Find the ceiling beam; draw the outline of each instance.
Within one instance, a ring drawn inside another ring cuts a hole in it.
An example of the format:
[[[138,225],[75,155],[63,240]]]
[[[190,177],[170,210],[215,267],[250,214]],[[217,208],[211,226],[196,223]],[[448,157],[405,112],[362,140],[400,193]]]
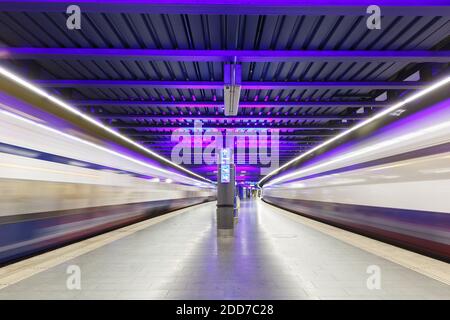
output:
[[[414,81],[372,81],[325,81],[321,82],[309,81],[298,82],[292,81],[289,82],[285,81],[243,81],[241,85],[241,89],[258,90],[270,90],[301,89],[367,89],[371,90],[378,89],[423,89],[427,84],[426,82]],[[138,80],[59,80],[35,80],[34,83],[42,87],[61,88],[74,88],[78,87],[93,88],[137,88],[135,87],[150,88],[181,89],[214,89],[223,90],[224,83],[220,81],[178,81]]]
[[[310,141],[306,140],[286,140],[280,139],[280,144],[294,146],[298,145],[301,146],[313,146],[319,144],[323,142],[323,140]],[[157,146],[162,144],[161,143],[167,144],[169,146],[173,146],[174,141],[170,140],[163,140],[165,141],[157,140],[153,140],[135,139],[136,142],[142,143],[148,145],[153,145]],[[193,141],[192,144],[193,146]]]
[[[63,80],[57,79],[59,80],[34,80],[34,83],[42,87],[61,88],[93,87],[98,88],[132,88],[136,87],[149,88],[178,89],[216,89],[223,90],[224,83],[221,81],[174,81],[166,80],[168,81],[148,80]]]
[[[369,81],[329,81],[325,82],[306,81],[302,82],[286,81],[280,81],[276,82],[268,81],[255,81],[251,82],[247,81],[248,82],[242,82],[242,89],[255,90],[279,90],[292,89],[296,90],[301,89],[370,89],[368,90],[381,89],[423,89],[428,84],[425,82],[414,81],[402,82],[403,81],[398,82],[376,81],[373,82]]]
[[[274,125],[263,126],[259,125],[244,126],[240,123],[225,124],[221,123],[218,124],[212,123],[202,127],[203,130],[208,129],[222,129],[247,130],[251,129],[266,130],[286,130],[290,129],[297,130],[323,130],[348,129],[348,125],[320,126],[316,125],[312,126],[284,125],[280,126]],[[193,128],[179,126],[172,124],[165,125],[139,124],[121,124],[113,123],[108,126],[115,128],[120,128],[124,129],[128,128],[143,128],[156,130],[165,129],[169,129],[173,130],[178,129],[193,130]]]
[[[91,113],[90,115],[100,119],[142,120],[170,120],[170,119],[183,121],[186,120],[206,120],[221,121],[225,120],[229,121],[252,120],[264,120],[268,121],[277,120],[287,121],[310,120],[357,120],[366,119],[367,115],[310,115],[284,116],[276,115],[272,116],[262,115],[245,115],[235,116],[213,115],[157,115],[135,114],[125,114],[103,113]]]
[[[90,0],[79,0],[75,3],[81,6],[83,12],[110,13],[138,13],[161,14],[214,14],[221,15],[225,14],[232,15],[293,15],[316,16],[324,15],[345,16],[365,16],[367,7],[374,3],[370,0],[362,0],[358,1],[352,0],[282,0],[278,1],[268,0],[250,0],[243,2],[239,0],[178,0],[174,1],[168,0],[131,0],[127,1],[113,0],[98,1]],[[449,12],[448,2],[444,0],[431,0],[427,1],[415,0],[378,0],[376,4],[382,8],[383,16],[446,16]],[[9,12],[54,12],[65,13],[67,6],[74,3],[66,0],[55,0],[49,1],[33,0],[0,1],[0,11]]]
[[[184,108],[219,107],[223,107],[224,103],[220,101],[219,102],[209,101],[204,102],[200,101],[156,101],[122,100],[70,100],[69,103],[76,106],[109,106],[156,107],[180,107]],[[350,101],[346,102],[342,101],[276,101],[278,102],[270,101],[256,101],[258,102],[250,101],[245,102],[241,101],[239,105],[242,108],[261,108],[294,107],[310,107],[314,108],[329,107],[352,107],[356,108],[365,107],[385,107],[391,104],[387,102],[373,101]]]
[[[27,48],[0,48],[0,59],[60,59],[65,60],[74,59],[79,60],[110,59],[127,60],[164,61],[217,62],[287,62],[340,61],[381,62],[391,62],[423,63],[427,62],[440,63],[450,63],[450,51],[433,51],[419,50],[413,51],[345,50],[213,50],[143,49],[65,48],[39,48],[29,47]]]

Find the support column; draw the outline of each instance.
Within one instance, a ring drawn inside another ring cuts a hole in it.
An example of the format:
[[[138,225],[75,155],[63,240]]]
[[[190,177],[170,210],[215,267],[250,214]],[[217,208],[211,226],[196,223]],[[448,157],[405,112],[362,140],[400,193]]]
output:
[[[236,116],[238,113],[239,104],[241,87],[242,76],[241,71],[241,65],[235,64],[224,64],[224,116]]]
[[[217,189],[217,227],[219,236],[232,236],[234,228],[235,194],[235,167],[233,163],[231,163],[231,150],[227,148],[221,150],[220,155],[220,160],[218,166]]]

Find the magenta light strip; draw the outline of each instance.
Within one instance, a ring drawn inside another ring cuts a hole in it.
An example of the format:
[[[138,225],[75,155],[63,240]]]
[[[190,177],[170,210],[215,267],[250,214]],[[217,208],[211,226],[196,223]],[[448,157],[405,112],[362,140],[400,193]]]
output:
[[[155,120],[171,120],[176,121],[195,120],[215,121],[233,121],[264,120],[268,121],[281,120],[285,121],[310,120],[340,120],[344,119],[349,120],[358,120],[368,118],[364,115],[345,115],[341,116],[337,115],[305,115],[271,116],[263,115],[230,117],[205,115],[191,116],[187,116],[173,115],[169,116],[165,115],[131,114],[97,113],[99,114],[90,114],[100,119],[133,119],[138,120],[142,119]]]
[[[173,1],[167,0],[131,0],[127,1],[117,0],[106,0],[102,1],[90,0],[78,0],[75,4],[81,4],[83,12],[121,13],[184,14],[212,14],[221,15],[225,14],[232,15],[242,14],[261,15],[309,15],[315,16],[324,15],[361,16],[365,14],[365,9],[370,5],[374,5],[373,1],[367,0],[284,0],[277,1],[269,0],[180,0]],[[448,0],[431,0],[427,1],[417,0],[378,0],[375,5],[383,7],[383,16],[447,16]],[[63,0],[49,0],[45,1],[33,0],[0,1],[0,11],[33,12],[56,12],[63,13],[69,4],[74,4]]]
[[[256,81],[254,82],[246,81],[241,82],[241,89],[258,90],[266,90],[305,89],[368,89],[372,90],[379,89],[420,89],[426,87],[427,83],[418,81],[402,81],[398,82],[390,81],[372,81],[363,82],[365,81],[319,82],[310,81],[304,82],[288,82]],[[218,81],[167,81],[145,80],[71,80],[37,80],[33,82],[41,87],[64,88],[80,87],[115,88],[140,87],[186,89],[223,89],[225,83]]]

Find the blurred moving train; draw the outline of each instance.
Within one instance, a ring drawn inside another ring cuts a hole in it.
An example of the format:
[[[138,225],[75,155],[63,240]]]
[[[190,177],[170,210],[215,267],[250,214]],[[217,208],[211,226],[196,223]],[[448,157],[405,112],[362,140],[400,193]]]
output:
[[[433,106],[383,127],[367,137],[343,145],[329,151],[269,180],[263,187],[263,199],[267,202],[302,215],[357,232],[445,260],[450,260],[450,98]]]
[[[174,210],[216,199],[214,186],[171,171],[153,166],[93,143],[59,131],[33,120],[0,109],[0,265],[12,261],[52,248]]]

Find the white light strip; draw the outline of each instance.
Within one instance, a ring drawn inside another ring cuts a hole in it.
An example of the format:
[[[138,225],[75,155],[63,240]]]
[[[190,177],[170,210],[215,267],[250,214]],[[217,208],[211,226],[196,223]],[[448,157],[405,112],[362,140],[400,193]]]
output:
[[[359,123],[345,131],[333,137],[319,145],[311,149],[276,169],[265,176],[258,182],[258,186],[265,180],[272,176],[281,170],[293,163],[309,155],[329,144],[372,122],[388,114],[413,101],[418,99],[423,96],[449,83],[450,81],[450,76],[448,76],[443,79],[416,93],[399,102],[388,108],[383,110],[372,117],[364,121]],[[292,174],[287,175],[276,179],[279,181],[283,180],[287,177],[292,176]],[[270,184],[273,185],[274,181]]]
[[[403,135],[399,137],[387,140],[380,143],[368,146],[350,153],[344,154],[344,155],[323,163],[321,163],[311,167],[299,170],[276,179],[266,184],[265,187],[268,187],[284,180],[322,168],[335,163],[366,154],[398,144],[402,143],[406,141],[411,141],[421,136],[427,135],[444,130],[449,129],[450,127],[450,120],[421,130],[415,131],[411,133]],[[396,166],[400,166],[411,164],[411,160],[410,162],[392,166],[386,166],[378,168],[372,169],[370,170],[379,170]],[[412,162],[417,163],[417,160]]]
[[[152,156],[157,158],[162,161],[174,166],[183,171],[193,175],[205,181],[212,182],[212,181],[201,176],[171,161],[148,149],[125,136],[110,128],[104,125],[93,118],[81,112],[77,109],[73,107],[53,96],[31,83],[25,80],[6,69],[0,66],[0,74],[1,74],[9,79],[41,96],[46,98],[68,111],[73,113],[94,125],[103,129],[117,137],[129,143]]]
[[[142,161],[133,158],[98,145],[94,143],[66,133],[57,130],[42,124],[20,116],[5,110],[0,110],[0,113],[27,123],[28,124],[33,125],[56,134],[60,135],[64,137],[90,146],[105,152],[118,156],[127,160],[149,168],[158,171],[162,172],[164,177],[168,175],[172,176],[178,176],[178,181],[183,182],[188,179],[196,183],[200,182],[192,178],[186,177],[158,167],[154,166]],[[206,184],[205,182],[201,182],[202,184]]]

